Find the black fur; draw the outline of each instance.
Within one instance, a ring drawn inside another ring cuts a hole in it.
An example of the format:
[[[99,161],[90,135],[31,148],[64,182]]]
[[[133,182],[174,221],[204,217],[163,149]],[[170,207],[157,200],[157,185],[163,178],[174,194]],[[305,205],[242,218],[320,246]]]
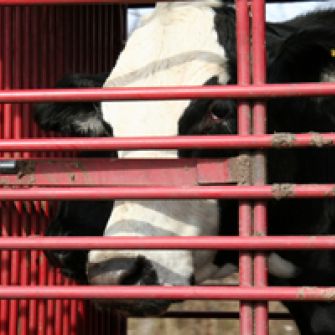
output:
[[[306,15],[285,23],[285,30],[283,35],[275,41],[267,39],[267,45],[273,49],[268,55],[268,83],[300,82],[320,82],[322,72],[331,70],[335,72],[335,59],[331,57],[330,51],[335,45],[335,10]],[[335,199],[289,199],[285,200],[273,200],[268,202],[269,235],[335,235]],[[268,133],[283,132],[303,133],[310,132],[335,132],[335,97],[318,97],[302,98],[298,97],[287,99],[273,99],[268,102]],[[268,183],[335,183],[335,148],[321,148],[269,150],[267,154],[268,160]],[[237,115],[234,101],[216,99],[218,100],[196,100],[191,103],[180,121],[179,127],[181,135],[200,134],[236,134]],[[299,273],[295,278],[289,279],[270,278],[271,285],[310,286],[333,286],[335,281],[335,251],[304,250],[306,251],[280,252],[281,256],[290,261],[298,267]],[[335,334],[335,304],[323,302],[285,302],[302,335],[328,335]],[[220,235],[238,235],[238,201],[220,201],[221,221]],[[239,152],[230,150],[214,151],[196,150],[188,151],[182,150],[180,156],[217,156],[221,157],[234,156]],[[216,261],[217,265],[238,261],[238,253],[221,251],[217,254]],[[217,84],[217,78],[213,78],[206,84]],[[213,111],[218,118],[211,117]]]
[[[218,41],[224,47],[229,66],[228,71],[230,75],[230,84],[236,84],[237,76],[237,66],[236,43],[236,18],[235,11],[232,7],[224,6],[215,9],[216,14],[215,17],[215,28],[218,34]],[[267,54],[267,58],[271,61],[277,53],[277,50],[280,46],[282,41],[292,32],[296,29],[293,24],[281,23],[266,23]]]
[[[102,236],[104,231],[105,226],[110,216],[112,209],[113,201],[90,201],[60,201],[56,216],[49,224],[46,231],[46,236]],[[87,283],[86,267],[88,250],[50,250],[45,252],[52,265],[59,267],[64,275],[74,279],[81,283]]]
[[[66,136],[79,137],[99,137],[103,136],[105,137],[112,136],[112,130],[110,125],[103,120],[100,107],[100,103],[90,102],[59,102],[55,103],[42,103],[35,106],[34,113],[35,120],[40,127],[45,130],[50,131],[50,130],[58,132]],[[56,84],[56,88],[84,88],[101,87],[109,74],[106,73],[95,75],[77,74],[66,76]]]
[[[105,137],[113,135],[111,126],[102,119],[102,115],[99,103],[85,102],[64,102],[60,103],[46,103],[35,106],[35,120],[43,130],[52,130],[60,133],[66,136]],[[59,205],[56,216],[49,224],[46,231],[46,236],[101,236],[112,210],[113,205],[113,201],[61,201]],[[45,252],[49,260],[54,266],[59,267],[64,275],[74,279],[82,283],[87,283],[86,268],[88,250],[50,250]],[[102,87],[108,73],[103,74],[93,75],[76,74],[65,77],[57,83],[56,87],[61,88],[77,88]],[[117,153],[104,151],[96,152],[88,152],[80,152],[78,157],[115,157]],[[97,126],[95,127],[85,127],[85,132],[81,125],[89,120]]]

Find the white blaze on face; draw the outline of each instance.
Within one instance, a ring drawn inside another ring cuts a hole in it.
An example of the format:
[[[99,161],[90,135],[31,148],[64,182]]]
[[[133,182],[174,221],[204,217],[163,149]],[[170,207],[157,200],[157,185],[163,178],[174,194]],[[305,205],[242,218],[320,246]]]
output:
[[[113,71],[105,83],[105,87],[121,86],[126,87],[145,87],[187,85],[201,85],[214,75],[219,75],[221,83],[226,83],[228,79],[225,54],[219,43],[214,24],[214,10],[208,5],[216,2],[203,1],[192,3],[159,3],[153,13],[144,19],[140,28],[133,32]],[[157,200],[153,201],[116,201],[104,235],[115,236],[169,236],[193,236],[217,234],[218,218],[217,202],[213,200],[172,200],[166,201]],[[181,101],[163,101],[103,102],[102,109],[104,119],[112,125],[115,137],[140,136],[173,136],[178,134],[178,121],[188,104],[188,100]],[[194,255],[189,251],[116,251],[102,251],[96,250],[89,253],[89,263],[96,263],[115,257],[132,257],[140,254],[176,274],[176,280],[158,271],[160,284],[187,284],[193,272]],[[119,158],[139,158],[147,157],[166,158],[177,157],[177,151],[119,151]],[[202,251],[196,259],[196,267],[200,268],[208,264],[210,252]]]

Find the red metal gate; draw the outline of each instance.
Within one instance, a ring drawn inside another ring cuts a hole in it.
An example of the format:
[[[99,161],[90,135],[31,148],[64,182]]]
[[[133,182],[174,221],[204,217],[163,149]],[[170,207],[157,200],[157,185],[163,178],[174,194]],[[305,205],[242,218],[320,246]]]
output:
[[[0,242],[2,266],[0,292],[0,334],[84,334],[120,334],[125,324],[116,316],[103,315],[93,310],[85,311],[87,305],[76,299],[99,298],[144,298],[153,295],[157,298],[192,299],[240,299],[240,334],[268,334],[268,300],[302,300],[319,300],[334,297],[333,288],[268,287],[265,252],[272,249],[335,248],[334,237],[266,237],[267,228],[265,199],[287,195],[285,187],[266,185],[264,153],[257,150],[288,144],[292,147],[312,146],[316,139],[313,134],[297,135],[288,142],[279,144],[275,135],[265,135],[266,109],[263,98],[279,96],[335,94],[335,84],[323,84],[265,85],[264,20],[264,0],[254,0],[249,7],[248,0],[237,0],[238,85],[227,87],[187,87],[71,90],[48,90],[43,88],[52,86],[60,73],[84,70],[95,72],[111,69],[111,61],[122,43],[122,34],[113,34],[113,27],[120,28],[120,7],[102,6],[45,6],[50,4],[71,3],[120,3],[120,0],[0,0],[0,5],[27,5],[23,7],[0,7],[2,41],[1,47],[0,95],[2,122],[0,149],[4,158],[51,157],[46,151],[69,152],[74,150],[168,148],[189,148],[202,146],[208,148],[237,148],[254,149],[253,164],[260,172],[253,186],[220,186],[188,184],[180,189],[181,184],[145,187],[126,185],[122,187],[103,186],[103,181],[93,175],[89,189],[80,183],[74,187],[68,181],[61,187],[50,186],[27,179],[19,182],[12,179],[2,180],[1,203],[1,223],[2,235]],[[239,136],[224,136],[156,138],[137,139],[133,138],[86,139],[41,139],[38,129],[29,126],[29,102],[52,101],[147,99],[186,99],[197,97],[228,97],[241,99],[238,107],[239,119]],[[48,205],[40,200],[70,199],[94,199],[122,198],[126,199],[149,198],[230,198],[240,199],[239,212],[240,237],[184,237],[138,238],[84,238],[20,237],[42,233],[49,214]],[[48,269],[39,249],[59,249],[60,242],[64,248],[75,249],[84,248],[169,248],[240,249],[240,287],[123,287],[75,286],[68,282],[63,286],[63,279],[53,270]],[[334,185],[292,185],[288,194],[292,197],[334,197]],[[318,140],[333,146],[335,134],[318,135]],[[253,111],[243,99],[254,99]],[[89,57],[84,59],[77,51],[83,49]],[[88,314],[88,325],[80,318]],[[175,173],[182,168],[184,162],[180,161]],[[249,9],[252,13],[251,30],[249,23]],[[30,7],[29,4],[45,4],[40,7]],[[250,51],[250,29],[253,41]],[[80,172],[72,172],[80,179]],[[32,250],[29,254],[18,250]],[[10,184],[22,186],[10,188]],[[253,62],[249,69],[251,55]],[[135,0],[127,2],[140,3]]]
[[[96,72],[109,71],[124,42],[124,11],[119,5],[45,6],[4,6],[0,4],[0,90],[7,90],[54,87],[56,81],[66,73],[81,72]],[[124,323],[117,315],[108,315],[97,311],[88,303],[83,300],[20,300],[0,300],[0,334],[47,334],[109,334],[113,331],[118,335]],[[7,289],[7,285],[17,285],[29,287],[36,292],[36,285],[64,285],[71,287],[75,284],[63,278],[61,274],[48,266],[42,251],[7,251],[2,249],[0,254],[1,264],[0,284],[2,288]],[[43,234],[50,214],[50,206],[45,202],[13,202],[2,200],[0,209],[1,213],[0,226],[2,238],[9,236],[33,236]],[[46,137],[32,122],[29,104],[17,104],[5,103],[0,106],[1,121],[0,137],[5,140]],[[2,159],[16,158],[53,157],[63,155],[59,153],[7,152],[1,150]]]

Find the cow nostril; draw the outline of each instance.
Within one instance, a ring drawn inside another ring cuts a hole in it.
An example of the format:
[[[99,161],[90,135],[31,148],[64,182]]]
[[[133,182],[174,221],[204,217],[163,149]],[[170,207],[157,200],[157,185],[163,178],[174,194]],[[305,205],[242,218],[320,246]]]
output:
[[[88,277],[91,284],[104,285],[154,285],[158,283],[157,275],[150,261],[141,256],[134,258],[115,258],[104,261],[100,263],[92,264],[88,265]]]
[[[128,271],[123,271],[122,276],[121,275],[119,284],[124,285],[134,285],[140,282],[142,277],[143,277],[145,268],[145,259],[142,257],[137,257],[135,261],[129,269],[128,267]]]

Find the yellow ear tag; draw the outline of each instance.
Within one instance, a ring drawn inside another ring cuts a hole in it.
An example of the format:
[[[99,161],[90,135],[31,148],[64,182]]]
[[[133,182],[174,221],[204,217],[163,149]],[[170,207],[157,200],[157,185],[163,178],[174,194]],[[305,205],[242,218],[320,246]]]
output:
[[[335,48],[334,48],[330,50],[331,57],[334,57],[335,59]]]

